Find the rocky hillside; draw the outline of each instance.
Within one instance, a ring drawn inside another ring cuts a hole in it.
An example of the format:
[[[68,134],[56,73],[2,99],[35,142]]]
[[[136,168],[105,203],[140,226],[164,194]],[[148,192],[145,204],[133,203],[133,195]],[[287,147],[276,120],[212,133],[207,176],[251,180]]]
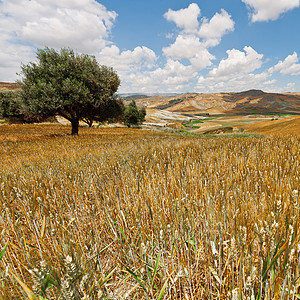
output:
[[[206,113],[215,114],[245,114],[268,113],[277,113],[300,114],[300,93],[290,94],[266,93],[259,90],[250,90],[245,92],[235,93],[222,93],[208,94],[188,93],[170,97],[164,97],[158,96],[136,99],[137,105],[142,105],[148,108],[164,110],[172,112],[178,112],[192,114]]]

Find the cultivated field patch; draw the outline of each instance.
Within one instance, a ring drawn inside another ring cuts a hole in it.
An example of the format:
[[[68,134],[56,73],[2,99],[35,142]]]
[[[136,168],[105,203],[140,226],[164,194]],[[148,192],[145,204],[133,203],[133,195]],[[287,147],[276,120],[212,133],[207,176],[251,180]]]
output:
[[[7,247],[0,261],[0,298],[5,299],[27,299],[31,293],[46,299],[240,299],[294,299],[299,292],[300,252],[299,240],[300,138],[295,136],[278,137],[218,138],[187,137],[143,130],[121,128],[115,129],[81,128],[79,137],[68,136],[69,129],[61,125],[18,125],[11,127],[3,125],[0,129],[0,214],[1,248]]]

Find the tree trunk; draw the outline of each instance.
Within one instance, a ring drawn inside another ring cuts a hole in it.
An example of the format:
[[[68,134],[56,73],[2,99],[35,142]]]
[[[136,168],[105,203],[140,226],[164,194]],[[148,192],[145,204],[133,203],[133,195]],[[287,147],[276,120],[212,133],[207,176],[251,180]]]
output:
[[[78,119],[75,119],[71,121],[72,129],[72,135],[78,135],[79,121]]]
[[[83,118],[82,121],[84,122],[91,128],[93,124],[93,120],[88,118]]]

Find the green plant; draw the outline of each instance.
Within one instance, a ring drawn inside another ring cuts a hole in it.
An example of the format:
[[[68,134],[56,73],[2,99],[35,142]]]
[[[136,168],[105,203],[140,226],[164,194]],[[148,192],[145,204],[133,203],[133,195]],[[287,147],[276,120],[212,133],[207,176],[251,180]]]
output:
[[[203,123],[205,122],[202,120],[194,120],[192,121],[191,121],[187,123],[182,123],[182,125],[191,129],[198,129],[201,127],[194,124],[198,124]]]
[[[35,114],[27,112],[26,111],[24,105],[22,101],[21,95],[19,90],[15,91],[8,91],[0,92],[0,116],[10,123],[12,122],[19,123],[27,123],[40,122],[44,120],[42,116]]]
[[[146,111],[143,107],[139,109],[136,104],[134,100],[132,100],[130,104],[127,106],[125,106],[124,117],[123,116],[124,124],[129,127],[139,125],[141,125],[144,120],[145,122]]]

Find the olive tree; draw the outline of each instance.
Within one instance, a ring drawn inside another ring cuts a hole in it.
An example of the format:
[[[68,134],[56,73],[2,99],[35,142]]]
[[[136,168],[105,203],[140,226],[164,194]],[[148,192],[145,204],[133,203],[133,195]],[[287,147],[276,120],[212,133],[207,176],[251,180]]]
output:
[[[22,80],[20,81],[21,87],[21,94],[25,110],[35,115],[46,116],[60,115],[70,121],[72,128],[72,135],[78,135],[79,121],[84,119],[95,120],[100,115],[110,118],[105,108],[118,104],[113,96],[117,91],[120,84],[120,80],[117,74],[112,68],[98,64],[95,57],[84,54],[76,54],[73,50],[64,48],[58,52],[54,49],[46,48],[37,50],[37,62],[30,62],[29,64],[21,66],[21,70]]]
[[[102,103],[101,110],[100,108],[96,111],[91,108],[89,114],[88,112],[82,120],[90,127],[92,127],[94,121],[102,122],[106,121],[113,122],[122,121],[125,108],[123,103],[121,99],[120,99],[115,95],[114,95]]]

